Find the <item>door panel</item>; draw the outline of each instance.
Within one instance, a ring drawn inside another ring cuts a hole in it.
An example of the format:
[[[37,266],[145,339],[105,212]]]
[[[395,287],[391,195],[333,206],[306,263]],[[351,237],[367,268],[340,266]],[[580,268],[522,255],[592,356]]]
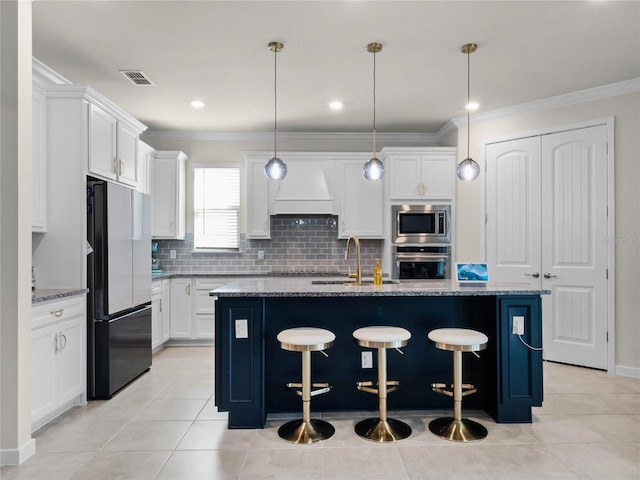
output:
[[[542,268],[543,274],[542,287],[553,290],[553,295],[542,302],[554,305],[547,308],[543,320],[545,359],[605,369],[607,365],[607,282],[606,278],[607,258],[606,234],[607,230],[606,208],[607,204],[606,130],[603,126],[558,133],[542,137],[542,211],[552,217],[542,223]]]
[[[535,288],[550,289],[552,294],[542,296],[544,359],[603,369],[607,369],[607,246],[605,241],[607,230],[607,183],[606,126],[597,126],[582,129],[492,144],[486,147],[487,174],[486,178],[487,220],[486,228],[487,260],[492,281],[503,282],[525,282]]]
[[[487,162],[487,261],[491,267],[490,276],[495,281],[524,282],[537,287],[540,282],[531,274],[540,273],[541,251],[540,222],[540,140],[535,138],[527,138],[488,146],[486,158],[492,160]]]

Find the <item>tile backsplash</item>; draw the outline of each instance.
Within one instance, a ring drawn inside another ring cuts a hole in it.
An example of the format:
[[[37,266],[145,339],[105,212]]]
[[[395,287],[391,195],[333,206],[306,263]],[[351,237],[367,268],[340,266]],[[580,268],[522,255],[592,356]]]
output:
[[[315,273],[322,274],[333,273],[346,274],[355,270],[355,246],[351,246],[351,258],[345,261],[346,239],[338,239],[338,220],[336,216],[322,215],[279,215],[271,217],[271,239],[247,239],[243,233],[240,239],[240,252],[193,252],[193,239],[191,234],[184,240],[154,240],[158,245],[158,250],[153,255],[159,262],[159,266],[165,273],[208,274],[254,274]],[[383,240],[360,239],[362,276],[371,276],[376,259],[381,257]],[[170,259],[170,250],[176,250],[176,259]],[[259,259],[259,251],[264,252],[264,259]]]

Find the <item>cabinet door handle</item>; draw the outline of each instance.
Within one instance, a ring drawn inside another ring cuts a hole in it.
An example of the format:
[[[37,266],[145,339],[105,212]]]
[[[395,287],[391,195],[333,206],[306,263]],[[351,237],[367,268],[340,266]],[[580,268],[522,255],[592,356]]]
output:
[[[57,332],[54,336],[53,341],[54,353],[57,354],[58,354],[59,350],[58,349],[58,334]]]
[[[421,195],[420,188],[421,184],[420,183],[416,185],[415,191],[416,195]]]
[[[551,274],[547,272],[546,271],[543,275],[545,279],[556,278],[557,278],[557,275]]]
[[[65,349],[67,344],[67,340],[66,335],[65,335],[61,333],[61,334],[58,335],[62,338],[63,342],[62,341],[60,342],[61,344],[59,351],[61,352]]]
[[[124,167],[124,163],[120,158],[119,163],[119,175],[121,176],[123,175]]]
[[[53,311],[51,311],[51,314],[57,317],[61,317],[64,313],[64,308],[61,309]]]
[[[187,284],[186,289],[187,296],[188,295],[190,295],[191,285],[192,284]]]
[[[537,278],[541,275],[537,272],[532,272],[534,273],[525,273],[526,276],[530,276],[534,278]]]
[[[113,169],[114,173],[118,174],[118,163],[119,159],[116,157],[114,157],[113,164]]]
[[[164,300],[160,299],[159,306],[159,311],[162,312],[163,308],[163,301]]]

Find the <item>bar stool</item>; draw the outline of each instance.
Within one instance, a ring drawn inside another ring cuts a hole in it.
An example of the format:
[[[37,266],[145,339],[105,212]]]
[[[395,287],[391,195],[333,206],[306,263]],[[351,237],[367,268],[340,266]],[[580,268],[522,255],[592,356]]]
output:
[[[356,383],[358,390],[377,394],[379,399],[379,417],[362,420],[356,424],[355,431],[358,435],[368,440],[379,442],[391,442],[407,438],[411,433],[411,427],[405,423],[398,420],[387,418],[387,394],[398,389],[399,381],[387,381],[387,364],[386,349],[391,348],[398,349],[407,345],[412,333],[403,328],[388,326],[372,326],[356,329],[352,334],[359,345],[368,348],[378,348],[378,375],[377,388],[373,387],[374,383],[370,381]]]
[[[478,356],[475,352],[483,350],[487,347],[488,337],[484,334],[475,330],[455,328],[434,329],[428,333],[429,340],[434,343],[436,348],[453,352],[453,385],[447,385],[443,383],[432,383],[432,391],[454,397],[454,416],[434,419],[428,424],[431,432],[445,439],[453,441],[470,442],[481,440],[487,436],[487,429],[482,425],[474,421],[462,417],[462,397],[476,392],[477,390],[473,384],[462,384],[462,352],[471,352]]]
[[[312,396],[327,393],[331,388],[328,383],[311,383],[311,351],[320,351],[326,356],[324,350],[331,347],[335,339],[335,334],[328,330],[310,327],[300,327],[283,330],[276,337],[282,349],[292,351],[302,352],[302,383],[288,383],[286,387],[292,389],[302,397],[302,404],[303,418],[291,421],[284,424],[279,428],[278,433],[280,437],[292,443],[301,444],[309,444],[330,438],[335,432],[334,428],[329,422],[310,418],[310,401]],[[318,388],[312,391],[311,387]]]

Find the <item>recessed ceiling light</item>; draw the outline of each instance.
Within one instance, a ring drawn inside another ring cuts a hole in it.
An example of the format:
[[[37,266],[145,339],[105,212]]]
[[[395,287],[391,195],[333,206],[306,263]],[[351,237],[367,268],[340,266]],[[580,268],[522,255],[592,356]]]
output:
[[[193,108],[200,109],[204,107],[205,105],[205,103],[203,101],[199,100],[193,100],[192,102],[191,100],[191,105]]]
[[[466,109],[470,111],[474,111],[478,109],[479,107],[479,103],[475,102],[470,102],[466,105]]]
[[[341,101],[337,101],[337,100],[335,101],[331,101],[329,104],[330,109],[334,110],[335,111],[340,110],[343,108],[343,104]]]

